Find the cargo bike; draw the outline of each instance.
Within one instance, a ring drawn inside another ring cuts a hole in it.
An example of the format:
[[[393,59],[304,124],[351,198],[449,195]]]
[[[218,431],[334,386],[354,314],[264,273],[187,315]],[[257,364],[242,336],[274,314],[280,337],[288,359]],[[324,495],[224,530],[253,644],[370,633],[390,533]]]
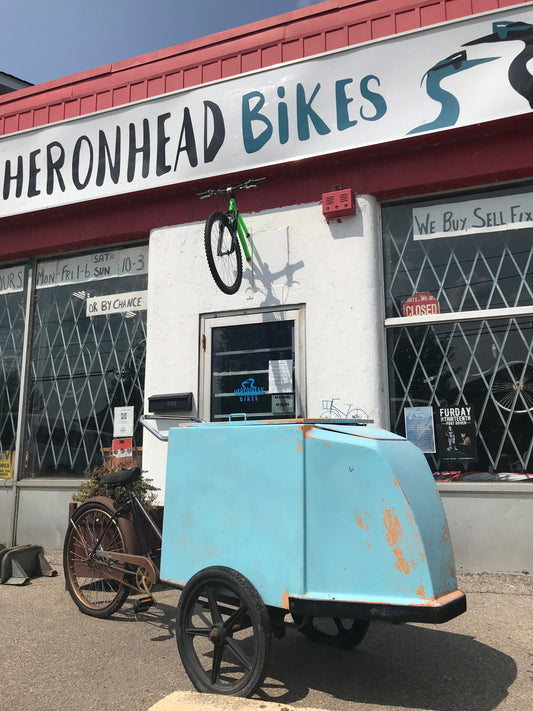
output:
[[[168,444],[162,545],[161,533],[132,490],[132,482],[141,475],[138,469],[107,473],[103,479],[111,495],[86,502],[71,517],[64,546],[64,565],[67,587],[82,613],[105,618],[117,611],[130,593],[140,594],[133,607],[141,611],[153,603],[154,586],[162,581],[182,590],[176,612],[176,637],[182,664],[197,691],[250,697],[267,675],[272,636],[283,637],[287,627],[295,627],[310,640],[349,649],[362,641],[372,621],[443,623],[466,611],[466,596],[457,589],[454,560],[446,516],[433,478],[422,452],[408,440],[367,423],[354,420],[307,420],[203,422],[192,418],[171,428],[166,438],[143,417],[143,425]],[[127,503],[119,507],[112,497],[115,487],[124,485],[130,494]]]

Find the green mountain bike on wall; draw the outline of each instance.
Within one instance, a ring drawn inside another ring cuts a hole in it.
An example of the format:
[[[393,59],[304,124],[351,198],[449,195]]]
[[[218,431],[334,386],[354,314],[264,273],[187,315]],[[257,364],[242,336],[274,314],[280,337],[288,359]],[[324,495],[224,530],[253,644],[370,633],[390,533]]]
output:
[[[242,281],[243,267],[241,248],[247,261],[251,261],[251,253],[247,243],[250,233],[237,206],[235,198],[235,192],[240,189],[255,188],[259,182],[263,182],[265,178],[249,180],[239,185],[209,190],[197,195],[202,199],[219,195],[229,195],[229,205],[226,212],[216,211],[210,214],[205,224],[204,241],[207,260],[212,277],[220,290],[229,295],[237,293]]]

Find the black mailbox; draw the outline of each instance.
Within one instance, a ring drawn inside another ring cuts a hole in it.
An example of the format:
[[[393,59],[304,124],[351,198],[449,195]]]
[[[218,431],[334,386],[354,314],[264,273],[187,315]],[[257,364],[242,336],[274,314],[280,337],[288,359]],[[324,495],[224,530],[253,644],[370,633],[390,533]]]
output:
[[[149,397],[148,403],[149,405],[149,412],[154,413],[162,413],[188,411],[192,411],[192,392],[187,393],[169,394],[157,395]]]

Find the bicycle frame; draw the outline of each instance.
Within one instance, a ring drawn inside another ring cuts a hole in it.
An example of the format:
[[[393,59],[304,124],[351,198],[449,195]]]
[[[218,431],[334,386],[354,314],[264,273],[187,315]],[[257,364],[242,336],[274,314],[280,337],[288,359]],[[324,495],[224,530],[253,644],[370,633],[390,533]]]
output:
[[[243,219],[237,207],[234,192],[230,196],[228,212],[233,222],[233,225],[238,237],[244,254],[247,261],[251,261],[251,254],[246,240],[249,236],[249,232]]]
[[[202,199],[223,195],[229,198],[229,204],[224,213],[219,210],[213,211],[207,218],[204,228],[204,245],[208,265],[211,275],[219,289],[226,294],[231,295],[237,292],[242,282],[243,272],[243,253],[247,262],[251,262],[252,258],[251,250],[247,243],[250,233],[237,207],[235,196],[236,190],[254,188],[266,178],[248,180],[238,185],[215,189],[210,189],[202,193],[198,193],[198,197]]]
[[[89,560],[95,560],[105,566],[108,575],[134,590],[138,590],[138,586],[127,582],[126,575],[136,575],[137,569],[142,568],[146,571],[151,584],[155,585],[159,577],[159,571],[152,558],[151,554],[147,549],[146,540],[142,528],[140,512],[156,534],[158,541],[162,541],[162,534],[134,492],[128,488],[128,501],[115,510],[91,550],[86,551]],[[131,509],[135,530],[142,549],[142,555],[127,553],[111,552],[100,548],[102,542],[113,525],[117,524],[118,519]],[[135,567],[134,571],[123,566],[127,564]],[[71,519],[73,527],[77,528],[75,522]]]

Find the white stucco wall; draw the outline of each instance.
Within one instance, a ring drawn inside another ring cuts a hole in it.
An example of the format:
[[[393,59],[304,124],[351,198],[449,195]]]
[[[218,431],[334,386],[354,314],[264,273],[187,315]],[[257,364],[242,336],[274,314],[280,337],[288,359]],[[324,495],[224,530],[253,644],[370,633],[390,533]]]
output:
[[[318,204],[297,206],[245,216],[254,236],[255,254],[252,267],[246,268],[241,290],[231,297],[220,292],[210,276],[204,252],[202,222],[153,230],[150,238],[148,300],[148,343],[145,388],[146,395],[193,391],[196,409],[199,399],[200,315],[278,307],[304,306],[305,312],[305,334],[306,416],[319,416],[323,398],[340,397],[340,403],[352,403],[366,410],[378,425],[388,428],[381,252],[378,206],[372,197],[358,196],[356,215],[328,225]],[[510,484],[461,484],[439,484],[450,527],[457,568],[460,572],[533,572],[530,544],[533,516],[533,486]],[[68,502],[75,487],[73,482],[43,483],[33,479],[21,484],[17,544],[34,543],[60,548],[67,523]],[[161,490],[163,502],[167,446],[145,432],[143,467]],[[7,521],[12,498],[11,484],[0,487],[0,519],[5,525],[0,541],[10,542]],[[37,509],[46,512],[46,519],[32,515]]]
[[[533,486],[529,483],[477,483],[459,482],[439,484],[439,490],[447,516],[454,549],[457,571],[462,572],[497,572],[530,575],[533,571],[533,551],[530,543],[533,532]]]
[[[388,415],[385,382],[381,252],[377,202],[371,196],[358,196],[356,214],[330,223],[324,219],[321,204],[303,205],[246,215],[246,222],[253,235],[254,255],[251,266],[245,265],[243,282],[238,294],[229,296],[219,291],[209,272],[203,246],[203,222],[156,229],[150,235],[148,299],[148,343],[145,388],[146,395],[193,391],[196,406],[199,401],[199,314],[301,305],[305,306],[306,417],[320,416],[322,399],[340,397],[339,404],[350,403],[362,408],[379,424],[386,424]],[[143,466],[158,487],[164,488],[166,446],[145,433]],[[199,410],[199,417],[207,418],[208,414]],[[206,205],[206,212],[215,208]]]

